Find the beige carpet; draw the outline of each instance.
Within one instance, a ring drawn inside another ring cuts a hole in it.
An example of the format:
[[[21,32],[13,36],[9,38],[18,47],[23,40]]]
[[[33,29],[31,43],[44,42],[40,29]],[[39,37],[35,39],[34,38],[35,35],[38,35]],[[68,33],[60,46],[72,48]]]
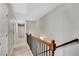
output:
[[[17,38],[16,45],[16,46],[13,51],[11,55],[12,56],[33,56],[29,47],[27,43],[23,38],[19,38],[18,40]]]

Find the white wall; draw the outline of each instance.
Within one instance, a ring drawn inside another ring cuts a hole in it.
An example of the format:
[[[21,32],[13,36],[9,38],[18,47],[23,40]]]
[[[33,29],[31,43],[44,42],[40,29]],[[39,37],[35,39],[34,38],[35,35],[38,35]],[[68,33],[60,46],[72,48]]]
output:
[[[8,49],[8,45],[7,47],[8,43],[8,20],[6,16],[7,12],[7,8],[6,8],[5,4],[0,4],[0,55],[6,56],[4,55],[6,55],[8,51],[7,52]]]
[[[36,21],[26,21],[27,25],[26,23],[26,29],[27,27],[26,32],[29,33],[36,34],[37,29],[36,26]]]
[[[59,7],[54,10],[53,10],[45,16],[40,19],[40,32],[45,36],[51,41],[53,39],[56,41],[57,45],[61,44],[68,41],[75,39],[73,38],[78,38],[79,36],[79,25],[78,27],[79,23],[77,22],[79,22],[78,18],[79,20],[79,4],[65,4]],[[56,54],[54,55],[79,55],[79,51],[78,53],[79,48],[78,47],[79,45],[74,45],[74,48],[72,45],[70,48],[66,47],[67,48],[64,47],[63,49],[63,47],[56,50]],[[69,52],[70,51],[72,52]]]
[[[8,5],[4,4],[0,4],[0,44],[1,42],[0,49],[0,55],[4,56],[5,55],[10,55],[11,52],[14,44],[14,24],[13,26],[14,23],[10,21],[13,20],[11,17],[9,17],[9,13],[11,13],[9,9],[8,10]],[[13,17],[11,14],[10,15],[11,16]]]

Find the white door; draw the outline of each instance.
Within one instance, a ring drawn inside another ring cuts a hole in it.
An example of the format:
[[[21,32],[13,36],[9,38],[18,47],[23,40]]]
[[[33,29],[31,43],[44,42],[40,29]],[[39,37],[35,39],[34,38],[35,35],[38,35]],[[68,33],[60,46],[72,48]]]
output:
[[[12,52],[14,44],[14,23],[13,22],[9,20],[8,27],[8,54],[9,56]]]
[[[7,51],[7,45],[8,33],[8,28],[6,19],[2,19],[2,21],[0,18],[0,55],[6,55]]]
[[[0,56],[5,56],[7,53],[7,45],[8,33],[8,20],[5,14],[5,8],[4,10],[3,5],[1,10],[0,8]],[[0,7],[1,7],[1,6],[0,5]]]
[[[25,24],[18,24],[18,37],[20,38],[24,38],[25,34]]]

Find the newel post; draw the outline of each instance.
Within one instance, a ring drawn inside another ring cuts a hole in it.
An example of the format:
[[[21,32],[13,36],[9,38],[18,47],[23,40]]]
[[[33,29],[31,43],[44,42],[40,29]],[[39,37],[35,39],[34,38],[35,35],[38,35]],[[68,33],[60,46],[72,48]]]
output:
[[[51,44],[52,56],[54,56],[54,53],[56,49],[56,44],[54,39],[53,41],[52,39]]]

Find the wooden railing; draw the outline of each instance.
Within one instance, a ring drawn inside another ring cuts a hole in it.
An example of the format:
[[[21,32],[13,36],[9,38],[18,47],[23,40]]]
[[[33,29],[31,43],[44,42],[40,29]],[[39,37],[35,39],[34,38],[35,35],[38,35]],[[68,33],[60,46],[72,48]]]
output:
[[[45,40],[43,40],[37,37],[30,34],[27,34],[27,42],[34,56],[54,56],[54,52],[56,48],[56,45],[54,40],[51,41],[51,43]]]
[[[34,56],[54,56],[54,53],[56,49],[57,48],[68,45],[69,44],[76,42],[77,42],[77,44],[79,39],[75,39],[70,41],[57,46],[56,45],[55,41],[53,40],[50,42],[49,42],[45,40],[43,40],[37,37],[30,34],[27,34],[27,42]]]

